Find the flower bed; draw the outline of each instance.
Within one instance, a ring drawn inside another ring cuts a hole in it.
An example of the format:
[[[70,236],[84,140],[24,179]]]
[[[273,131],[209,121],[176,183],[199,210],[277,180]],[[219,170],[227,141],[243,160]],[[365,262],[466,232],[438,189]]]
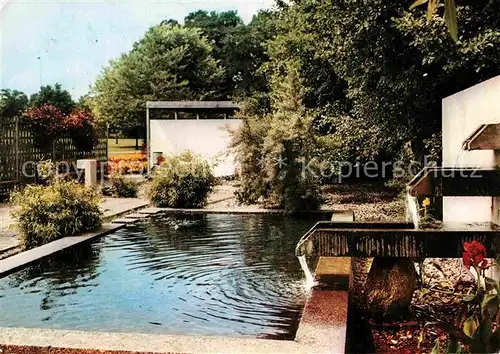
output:
[[[108,174],[144,174],[147,170],[147,158],[146,154],[142,153],[134,153],[130,154],[124,154],[119,156],[108,158]]]
[[[410,354],[486,353],[497,353],[500,348],[500,283],[497,279],[488,278],[485,272],[491,267],[500,263],[500,259],[488,261],[486,248],[478,241],[464,242],[464,250],[461,262],[463,267],[455,260],[439,259],[439,263],[429,258],[425,270],[425,280],[414,294],[409,314],[401,322],[375,322],[358,303],[352,305],[355,311],[351,311],[351,333],[357,333],[349,339],[349,344],[353,352],[368,352],[390,354]],[[435,270],[428,273],[431,264]],[[478,274],[477,279],[473,278],[472,273]],[[365,340],[360,340],[361,335]]]

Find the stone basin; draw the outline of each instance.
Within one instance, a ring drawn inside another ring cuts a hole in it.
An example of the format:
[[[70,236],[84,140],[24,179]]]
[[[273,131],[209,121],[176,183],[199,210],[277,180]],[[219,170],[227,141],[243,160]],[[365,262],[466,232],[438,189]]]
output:
[[[462,256],[463,250],[463,243],[475,240],[482,242],[488,251],[488,257],[496,257],[500,252],[500,226],[493,223],[454,223],[425,225],[420,229],[414,229],[411,224],[403,223],[347,223],[319,222],[301,239],[295,251],[298,256],[302,255],[320,257],[387,257],[410,258],[422,257],[437,258],[457,258]]]

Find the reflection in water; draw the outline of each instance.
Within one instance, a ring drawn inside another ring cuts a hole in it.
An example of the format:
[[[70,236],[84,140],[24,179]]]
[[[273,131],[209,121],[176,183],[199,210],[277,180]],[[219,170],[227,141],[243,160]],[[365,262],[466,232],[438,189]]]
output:
[[[290,339],[294,336],[305,298],[301,270],[293,251],[300,237],[311,227],[315,220],[287,219],[281,216],[239,215],[184,215],[175,217],[157,216],[149,222],[132,226],[101,239],[90,245],[80,247],[76,252],[68,252],[0,280],[0,326],[21,327],[39,327],[109,331],[244,336]]]

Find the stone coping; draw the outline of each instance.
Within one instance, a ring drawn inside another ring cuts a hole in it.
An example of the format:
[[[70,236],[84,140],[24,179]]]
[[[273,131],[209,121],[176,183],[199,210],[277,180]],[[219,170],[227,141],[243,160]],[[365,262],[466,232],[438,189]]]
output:
[[[278,214],[280,215],[285,214],[285,210],[281,209],[272,209],[250,208],[244,208],[240,209],[236,208],[232,209],[220,208],[193,209],[173,208],[154,208],[159,211],[156,213],[164,213],[205,214]],[[330,215],[336,211],[333,210],[316,210],[312,211],[308,211],[298,212],[299,215],[312,214],[312,215],[316,214]]]
[[[178,335],[158,335],[139,333],[123,333],[91,332],[45,329],[11,328],[0,328],[0,341],[1,345],[82,349],[89,349],[113,351],[164,353],[260,353],[328,353],[332,354],[341,353],[323,342],[316,343],[312,340],[307,342],[245,338],[217,337]],[[318,336],[327,334],[319,331]]]
[[[2,260],[0,260],[0,278],[8,275],[33,263],[56,253],[74,246],[111,233],[125,227],[125,224],[103,224],[100,229],[77,236],[65,237],[27,251],[22,252]]]
[[[47,329],[0,328],[0,345],[37,348],[44,347],[117,351],[163,353],[167,352],[176,353],[333,353],[344,353],[346,329],[346,309],[343,305],[347,303],[346,292],[313,290],[312,296],[307,302],[295,341],[273,340],[246,338],[216,337],[179,335],[161,335],[138,333],[121,333],[91,332]],[[66,237],[0,261],[0,278],[48,256],[81,243],[109,234],[126,226],[126,224],[104,224],[101,229],[80,236]],[[282,214],[283,210],[268,210],[264,209],[246,210],[191,209],[148,208],[137,212],[151,215],[163,212],[172,213],[271,214]],[[319,310],[331,302],[326,311]],[[332,211],[319,211],[327,213]]]

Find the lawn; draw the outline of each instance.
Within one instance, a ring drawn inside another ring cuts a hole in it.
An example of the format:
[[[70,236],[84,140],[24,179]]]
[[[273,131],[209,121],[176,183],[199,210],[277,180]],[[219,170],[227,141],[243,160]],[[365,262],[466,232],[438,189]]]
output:
[[[116,144],[116,141],[113,137],[108,140],[108,157],[116,157],[122,154],[126,154],[137,153],[141,151],[141,147],[143,142],[141,138],[139,141],[139,150],[135,150],[135,146],[136,142],[135,139],[119,139],[118,144]]]

